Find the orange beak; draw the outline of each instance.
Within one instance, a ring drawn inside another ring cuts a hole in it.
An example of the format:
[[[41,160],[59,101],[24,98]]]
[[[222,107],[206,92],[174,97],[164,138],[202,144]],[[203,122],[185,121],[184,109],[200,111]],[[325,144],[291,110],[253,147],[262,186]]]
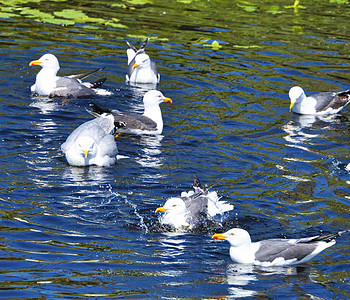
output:
[[[84,150],[83,153],[84,153],[84,157],[87,158],[88,154],[88,150]]]

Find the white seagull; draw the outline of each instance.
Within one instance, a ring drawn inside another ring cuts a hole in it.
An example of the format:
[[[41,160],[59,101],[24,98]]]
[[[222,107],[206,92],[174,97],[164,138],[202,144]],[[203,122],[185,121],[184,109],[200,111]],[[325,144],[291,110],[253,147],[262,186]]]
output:
[[[118,151],[114,136],[110,134],[114,127],[114,116],[106,114],[84,123],[77,128],[70,134],[65,142],[61,145],[61,149],[65,155],[69,164],[73,166],[86,166],[90,165],[105,166],[110,166],[116,163]]]
[[[126,76],[126,80],[131,83],[139,83],[143,84],[150,83],[157,84],[160,80],[160,75],[157,70],[156,65],[145,52],[145,48],[149,40],[148,37],[141,46],[139,50],[138,50],[128,42],[127,43],[129,47],[127,51],[128,63],[128,67]]]
[[[163,122],[161,110],[159,105],[164,102],[172,103],[171,99],[166,97],[159,91],[155,90],[151,90],[146,93],[143,98],[144,108],[144,113],[141,115],[137,114],[133,114],[123,113],[117,110],[112,110],[105,108],[99,106],[94,103],[90,102],[89,104],[93,111],[89,111],[92,115],[98,116],[103,113],[109,113],[113,115],[116,122],[124,123],[124,127],[118,129],[118,133],[119,132],[142,135],[143,134],[158,135],[162,133],[163,129]]]
[[[82,82],[82,80],[92,74],[101,70],[102,68],[82,74],[60,77],[56,75],[60,68],[58,60],[54,54],[44,54],[40,59],[29,62],[29,66],[34,66],[38,65],[42,67],[38,74],[37,73],[35,84],[31,86],[31,91],[41,96],[58,97],[62,97],[73,98],[94,95],[98,94],[105,95],[111,94],[108,91],[98,88],[105,82],[106,78],[102,78],[92,82]]]
[[[235,228],[223,233],[215,234],[211,237],[214,239],[226,239],[230,244],[230,256],[233,261],[237,263],[258,265],[267,267],[272,266],[282,266],[300,264],[308,261],[327,248],[335,244],[335,238],[348,230],[339,232],[334,234],[322,235],[297,239],[270,239],[257,242],[252,242],[249,234],[245,229]]]
[[[215,191],[209,193],[209,190],[214,184],[205,189],[202,186],[197,176],[196,175],[193,186],[195,191],[182,192],[180,197],[173,197],[168,199],[162,207],[158,207],[154,212],[165,212],[160,218],[160,223],[164,225],[172,225],[177,231],[183,230],[183,231],[192,229],[199,225],[204,218],[213,218],[217,215],[223,215],[225,212],[233,210],[234,206],[223,201],[219,201],[220,199]]]
[[[304,92],[302,88],[298,86],[293,86],[289,92],[289,96],[291,101],[290,108],[291,111],[298,114],[316,114],[321,115],[336,114],[347,105],[350,101],[350,90],[339,92],[330,92],[318,93],[307,97]]]

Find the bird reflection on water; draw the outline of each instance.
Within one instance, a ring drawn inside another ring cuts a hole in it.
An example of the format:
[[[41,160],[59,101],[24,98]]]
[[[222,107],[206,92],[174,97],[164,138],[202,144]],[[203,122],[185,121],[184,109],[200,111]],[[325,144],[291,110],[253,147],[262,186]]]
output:
[[[290,285],[293,280],[297,280],[306,284],[313,282],[311,275],[314,268],[309,265],[304,265],[289,267],[265,267],[232,263],[227,265],[226,273],[226,277],[216,279],[216,280],[229,285],[228,292],[232,298],[240,298],[257,296],[261,296],[265,295],[265,290],[256,290],[256,286],[254,283],[258,281],[261,282],[265,280],[269,281],[274,279],[283,282],[286,286]],[[306,293],[300,286],[300,293],[304,294]]]

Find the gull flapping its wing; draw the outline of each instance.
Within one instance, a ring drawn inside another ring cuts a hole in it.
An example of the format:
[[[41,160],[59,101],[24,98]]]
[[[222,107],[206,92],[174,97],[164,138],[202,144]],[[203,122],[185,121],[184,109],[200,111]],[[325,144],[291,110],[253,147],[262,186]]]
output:
[[[162,207],[158,207],[155,212],[165,212],[160,218],[160,223],[164,225],[170,225],[179,231],[186,231],[191,230],[197,226],[200,226],[203,220],[207,218],[211,219],[219,215],[222,215],[226,212],[233,210],[233,206],[224,201],[220,201],[220,198],[215,191],[209,193],[209,189],[215,184],[213,184],[204,190],[199,180],[198,176],[195,176],[194,183],[194,191],[182,192],[180,197],[172,197],[168,199]]]

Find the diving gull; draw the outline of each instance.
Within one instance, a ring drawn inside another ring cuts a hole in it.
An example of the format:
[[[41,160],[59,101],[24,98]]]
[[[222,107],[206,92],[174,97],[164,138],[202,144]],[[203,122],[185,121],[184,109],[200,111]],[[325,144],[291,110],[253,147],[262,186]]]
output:
[[[92,74],[101,70],[102,68],[86,73],[61,77],[56,75],[60,68],[58,60],[54,54],[44,54],[41,58],[30,62],[28,66],[34,66],[38,65],[42,67],[38,74],[37,73],[35,84],[31,86],[31,91],[41,96],[58,97],[74,98],[95,95],[108,95],[112,93],[98,88],[104,83],[107,78],[102,78],[92,82],[82,82],[82,80]]]
[[[90,102],[89,104],[93,111],[88,111],[93,115],[97,116],[103,113],[109,113],[113,115],[116,122],[122,122],[126,125],[123,127],[118,129],[118,132],[122,132],[126,133],[142,135],[143,134],[158,135],[162,133],[163,129],[163,122],[161,110],[159,104],[165,102],[172,103],[172,99],[165,97],[160,91],[154,90],[146,92],[143,98],[144,108],[144,112],[142,115],[134,114],[123,113],[116,110],[112,110],[99,106],[94,103]]]
[[[270,239],[257,242],[252,242],[249,234],[246,230],[239,228],[235,228],[223,233],[215,234],[211,237],[214,239],[226,239],[230,244],[230,256],[233,261],[237,263],[250,264],[258,265],[267,267],[272,266],[282,266],[300,264],[308,261],[327,248],[335,244],[335,238],[339,236],[347,230],[333,234],[321,235],[297,239]]]
[[[148,37],[141,46],[139,50],[138,50],[128,42],[127,43],[129,47],[127,51],[128,63],[128,67],[126,77],[126,81],[133,83],[143,83],[141,84],[150,83],[158,83],[160,80],[160,75],[157,70],[156,65],[145,52],[145,48],[149,40]]]
[[[302,88],[298,86],[295,86],[290,89],[289,93],[290,101],[291,99],[290,109],[292,112],[300,114],[317,114],[321,115],[336,114],[348,104],[350,100],[350,90],[339,92],[330,92],[318,93],[307,97],[304,92]]]
[[[110,133],[115,127],[113,115],[105,114],[102,116],[86,122],[81,125],[70,134],[65,142],[61,145],[61,149],[65,155],[69,164],[73,166],[86,166],[90,165],[105,166],[110,166],[116,163],[118,151],[114,136]]]
[[[205,189],[202,186],[197,176],[195,176],[194,184],[193,185],[194,191],[182,192],[180,197],[173,197],[168,199],[162,207],[158,207],[154,212],[165,212],[160,218],[160,223],[166,225],[171,225],[177,230],[190,230],[199,225],[204,218],[213,218],[218,215],[223,215],[225,212],[233,210],[234,206],[223,201],[219,201],[220,199],[215,191],[209,193],[209,190],[214,184]]]

